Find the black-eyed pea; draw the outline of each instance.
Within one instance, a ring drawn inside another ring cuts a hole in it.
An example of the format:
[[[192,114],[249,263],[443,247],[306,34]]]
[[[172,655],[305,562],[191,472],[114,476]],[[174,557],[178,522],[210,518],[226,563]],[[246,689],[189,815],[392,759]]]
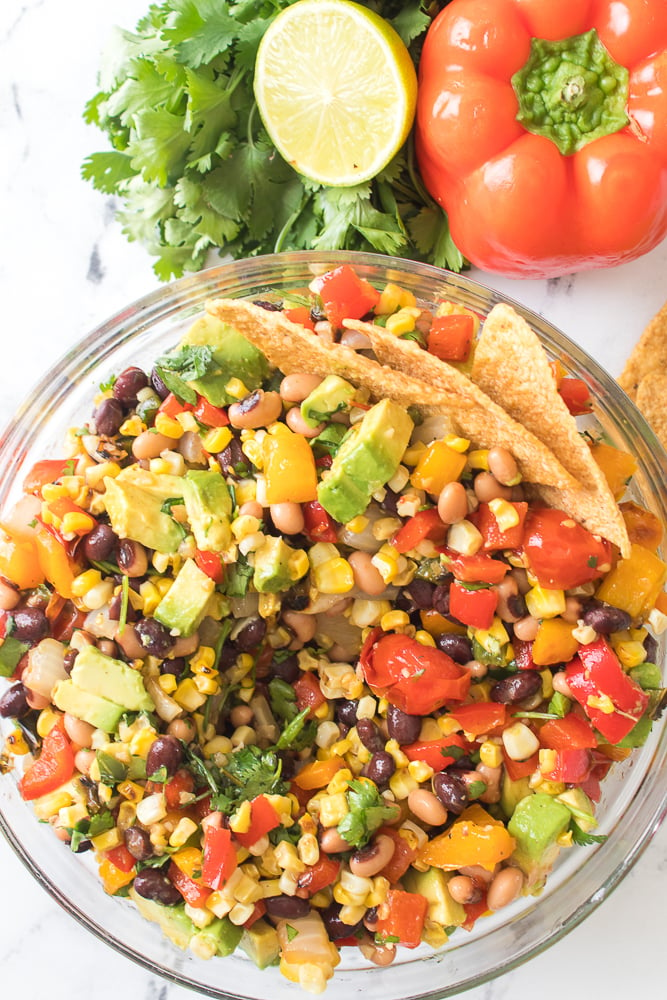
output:
[[[301,505],[295,502],[287,501],[270,505],[270,513],[273,524],[277,530],[286,535],[291,535],[298,534],[303,531],[305,522]]]
[[[527,615],[514,623],[513,631],[516,638],[522,641],[532,642],[536,637],[539,626],[539,620],[529,615]]]
[[[473,488],[476,496],[480,503],[487,503],[494,499],[502,498],[510,501],[512,494],[512,489],[500,483],[491,472],[481,471],[475,478]]]
[[[488,466],[491,473],[500,484],[511,487],[520,478],[517,464],[513,456],[507,449],[500,447],[494,447],[489,450],[488,455]]]
[[[290,610],[285,610],[282,615],[282,621],[295,635],[296,639],[302,644],[310,642],[315,636],[317,629],[317,620],[316,616]]]
[[[321,384],[322,378],[318,375],[303,373],[295,373],[286,376],[282,379],[279,390],[281,396],[285,401],[301,403],[308,395]]]
[[[408,795],[407,804],[412,813],[420,820],[429,826],[439,826],[447,821],[447,810],[437,796],[428,789],[420,787],[412,790]]]
[[[335,827],[329,827],[321,831],[319,835],[319,841],[321,849],[327,854],[334,854],[349,851],[350,847],[350,843],[340,835]]]
[[[261,389],[257,389],[241,400],[230,405],[228,409],[228,415],[231,425],[236,428],[247,429],[266,427],[278,419],[282,412],[282,399],[279,393],[271,391],[266,392]]]
[[[455,481],[445,485],[439,496],[437,506],[438,513],[442,521],[446,524],[454,524],[464,519],[468,513],[468,500],[465,488],[461,482]]]
[[[80,748],[90,748],[92,744],[95,727],[90,724],[66,712],[63,717],[64,728],[71,741]]]
[[[193,741],[197,733],[195,724],[189,720],[183,719],[174,719],[169,724],[167,728],[167,733],[182,741],[187,744]]]
[[[455,875],[448,881],[447,886],[450,895],[455,902],[462,904],[469,904],[477,902],[482,898],[482,889],[472,877],[465,875]]]
[[[141,432],[134,440],[132,446],[132,453],[136,460],[157,458],[161,455],[163,451],[172,449],[177,446],[179,440],[167,436],[151,429]]]
[[[554,691],[566,697],[572,698],[572,691],[567,681],[566,676],[564,671],[558,671],[553,674],[552,683]]]
[[[245,726],[250,725],[253,719],[254,715],[253,709],[248,705],[238,705],[231,709],[229,716],[229,720],[234,727]]]
[[[517,868],[509,866],[500,870],[490,883],[487,893],[487,904],[490,910],[496,910],[508,905],[518,899],[523,889],[524,881],[523,873]]]
[[[355,585],[366,594],[370,596],[378,596],[386,590],[387,585],[379,572],[372,562],[373,557],[371,553],[358,550],[351,553],[348,560],[352,567]]]
[[[357,876],[369,878],[378,874],[388,863],[392,858],[395,848],[394,840],[383,834],[378,834],[368,845],[353,852],[349,860],[350,871]]]
[[[294,406],[288,410],[285,419],[287,424],[293,432],[307,438],[313,438],[319,435],[325,427],[325,423],[320,423],[314,427],[307,423],[303,417],[299,406]]]

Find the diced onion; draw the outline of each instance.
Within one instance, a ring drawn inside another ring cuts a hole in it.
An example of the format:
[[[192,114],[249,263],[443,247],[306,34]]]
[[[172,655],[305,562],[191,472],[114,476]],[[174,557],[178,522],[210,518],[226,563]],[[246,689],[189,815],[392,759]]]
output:
[[[52,638],[45,638],[29,651],[28,666],[22,677],[23,684],[32,691],[37,693],[50,700],[56,683],[67,678],[67,672],[64,665],[65,645]]]

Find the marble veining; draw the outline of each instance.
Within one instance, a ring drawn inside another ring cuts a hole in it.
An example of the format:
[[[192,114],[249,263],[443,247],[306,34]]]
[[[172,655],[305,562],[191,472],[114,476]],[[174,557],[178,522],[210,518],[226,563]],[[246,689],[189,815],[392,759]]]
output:
[[[75,342],[135,298],[154,290],[158,284],[144,249],[126,241],[114,219],[114,201],[94,191],[80,176],[80,164],[87,154],[104,147],[102,136],[82,121],[83,104],[94,93],[100,52],[114,24],[131,29],[148,8],[148,0],[119,0],[103,5],[84,0],[2,0],[0,7],[0,227],[0,303],[2,359],[0,366],[0,424],[4,425],[35,382]],[[577,1000],[603,994],[607,1000],[620,1000],[641,990],[648,997],[665,996],[662,961],[667,913],[664,884],[667,867],[667,825],[663,825],[631,872],[609,898],[568,937],[518,969],[466,994],[473,1000],[562,1000],[565,991]],[[26,871],[0,837],[0,996],[65,1000],[117,1000],[119,993],[136,1000],[185,1000],[194,994],[156,977],[105,946],[66,915]],[[667,298],[667,243],[642,259],[614,270],[586,272],[552,281],[521,281],[473,272],[473,277],[526,304],[565,331],[616,376],[641,330]]]

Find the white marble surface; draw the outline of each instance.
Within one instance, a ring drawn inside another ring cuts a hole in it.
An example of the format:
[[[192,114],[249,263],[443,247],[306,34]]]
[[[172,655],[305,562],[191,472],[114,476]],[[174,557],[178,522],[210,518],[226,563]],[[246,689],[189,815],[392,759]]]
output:
[[[0,424],[4,424],[33,383],[68,347],[131,300],[158,286],[143,248],[126,242],[113,218],[114,204],[80,179],[79,167],[86,154],[104,147],[101,135],[81,121],[84,102],[94,91],[100,52],[113,24],[132,29],[147,7],[147,0],[114,0],[106,5],[85,0],[2,0],[0,7],[0,337]],[[561,1000],[564,991],[578,999],[603,994],[607,1000],[619,1000],[640,990],[645,997],[665,996],[663,958],[666,939],[667,825],[663,826],[631,873],[602,906],[567,938],[517,970],[467,994],[471,1000],[523,1000]],[[114,1000],[121,993],[136,1000],[184,1000],[193,994],[155,977],[111,951],[67,916],[24,870],[4,841],[0,840],[0,996],[32,999],[45,994],[52,1000]],[[618,374],[631,346],[648,320],[667,299],[667,242],[641,260],[609,271],[588,272],[554,282],[501,280],[490,275],[474,275],[537,310],[588,350],[613,376]]]

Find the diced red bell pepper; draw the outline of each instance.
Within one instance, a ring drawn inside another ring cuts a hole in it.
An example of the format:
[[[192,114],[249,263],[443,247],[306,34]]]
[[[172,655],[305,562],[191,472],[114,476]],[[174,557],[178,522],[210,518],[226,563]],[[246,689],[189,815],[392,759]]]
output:
[[[508,564],[479,552],[472,555],[462,555],[450,549],[445,548],[441,550],[448,568],[457,580],[467,583],[484,583],[495,584],[501,582],[510,568]]]
[[[115,867],[124,872],[129,872],[136,866],[136,860],[124,844],[121,844],[105,852],[105,856]]]
[[[310,709],[308,718],[312,718],[315,712],[321,705],[325,703],[326,698],[321,689],[318,677],[311,671],[301,673],[300,677],[294,682],[293,687],[296,694],[296,704],[299,712],[303,711],[306,707]]]
[[[466,915],[462,927],[467,930],[471,930],[478,919],[488,912],[488,906],[486,900],[486,892],[484,892],[482,898],[476,902],[472,903],[464,904],[464,908]]]
[[[283,314],[287,319],[314,332],[314,323],[311,317],[311,310],[306,306],[296,306],[298,307],[288,308],[283,310]]]
[[[378,831],[394,841],[394,852],[389,861],[381,871],[380,875],[388,880],[394,886],[406,872],[419,853],[418,847],[411,845],[407,838],[402,836],[399,831],[391,827],[383,827]]]
[[[195,563],[205,574],[217,584],[223,583],[225,577],[225,566],[219,553],[206,550],[197,549],[195,553]]]
[[[574,416],[589,414],[592,410],[592,399],[588,387],[584,381],[578,378],[565,377],[561,380],[559,385],[558,390],[570,413]]]
[[[439,515],[436,507],[419,511],[402,526],[392,540],[392,545],[400,554],[415,548],[418,544],[428,538],[437,544],[445,540],[448,528]]]
[[[74,459],[64,459],[42,460],[35,463],[25,477],[23,483],[23,492],[36,494],[41,492],[42,486],[54,482],[63,476],[74,474]]]
[[[420,741],[405,745],[400,748],[410,761],[422,761],[428,764],[435,772],[443,770],[458,759],[459,753],[453,756],[447,753],[448,748],[455,747],[463,751],[467,745],[465,740],[455,733],[449,736],[433,740]]]
[[[463,362],[467,361],[469,357],[475,330],[475,321],[473,315],[452,313],[447,315],[435,316],[428,334],[427,343],[427,351],[444,361]]]
[[[507,724],[507,708],[505,704],[492,702],[477,702],[458,707],[451,710],[450,716],[460,723],[464,731],[475,737],[484,734],[496,733]]]
[[[514,658],[516,665],[519,670],[541,669],[533,662],[532,651],[532,641],[526,641],[513,638],[512,642],[512,646],[514,653]]]
[[[244,833],[235,832],[233,837],[244,847],[250,847],[272,830],[280,826],[281,820],[277,811],[265,795],[260,795],[251,800],[251,820],[249,830]]]
[[[591,725],[584,719],[572,712],[570,712],[561,719],[548,720],[542,726],[539,732],[540,743],[543,747],[557,750],[574,749],[595,749],[597,745],[597,740]]]
[[[535,772],[539,765],[539,754],[537,752],[530,757],[522,761],[515,761],[507,755],[503,748],[503,757],[505,769],[511,781],[516,781],[529,776]]]
[[[74,752],[71,744],[63,729],[58,723],[47,734],[43,739],[40,756],[28,767],[18,785],[22,797],[27,801],[33,800],[54,791],[70,779],[74,770]]]
[[[229,425],[229,419],[226,409],[211,404],[205,397],[200,395],[198,399],[197,403],[192,411],[196,419],[202,424],[209,427],[223,427]]]
[[[491,627],[498,604],[498,592],[490,588],[469,589],[454,579],[450,587],[449,596],[450,600],[449,611],[452,616],[463,624],[475,628],[485,630]]]
[[[192,878],[185,872],[173,860],[169,863],[168,870],[168,875],[170,880],[180,893],[186,903],[195,908],[199,909],[204,907],[208,899],[211,895],[211,889]]]
[[[318,861],[314,864],[309,866],[298,876],[297,885],[297,894],[305,898],[311,896],[335,882],[338,876],[341,865],[340,861],[332,858],[322,852]]]
[[[232,842],[232,835],[230,830],[224,827],[206,826],[204,840],[202,867],[202,880],[204,884],[214,890],[222,888],[237,868],[237,857],[235,848]]]
[[[397,942],[406,947],[411,948],[417,947],[420,943],[428,908],[428,901],[423,895],[395,889],[390,889],[387,895],[386,906],[386,914],[377,921],[375,932],[379,937]]]
[[[595,728],[612,744],[617,743],[627,735],[644,713],[648,703],[648,694],[625,673],[614,651],[604,638],[600,637],[592,643],[580,646],[578,653],[565,669],[566,679],[574,697],[581,705]]]
[[[310,289],[320,297],[327,318],[335,329],[341,328],[343,319],[360,319],[370,312],[379,303],[380,293],[367,281],[359,277],[351,265],[342,265],[311,281]]]
[[[304,521],[304,533],[311,542],[337,542],[337,523],[317,501],[309,501],[301,505]]]
[[[477,509],[468,516],[470,521],[477,527],[483,538],[483,550],[487,552],[494,551],[519,549],[523,542],[525,523],[529,503],[523,502],[510,503],[515,510],[519,519],[515,526],[503,530],[488,503],[480,503]]]
[[[244,929],[248,929],[266,914],[266,905],[263,899],[261,899],[254,904],[252,913],[248,919],[243,924]]]
[[[191,772],[184,768],[180,768],[174,775],[164,786],[165,798],[168,809],[175,810],[185,808],[189,805],[188,801],[183,801],[181,797],[183,795],[187,796],[194,791],[194,779]]]
[[[161,403],[157,412],[172,418],[176,417],[179,413],[190,412],[195,408],[192,404],[180,401],[174,394],[170,392]]]
[[[541,769],[541,774],[545,779],[573,784],[581,783],[588,777],[591,769],[591,755],[589,749],[564,749],[552,751],[556,756],[554,766],[547,771]]]

